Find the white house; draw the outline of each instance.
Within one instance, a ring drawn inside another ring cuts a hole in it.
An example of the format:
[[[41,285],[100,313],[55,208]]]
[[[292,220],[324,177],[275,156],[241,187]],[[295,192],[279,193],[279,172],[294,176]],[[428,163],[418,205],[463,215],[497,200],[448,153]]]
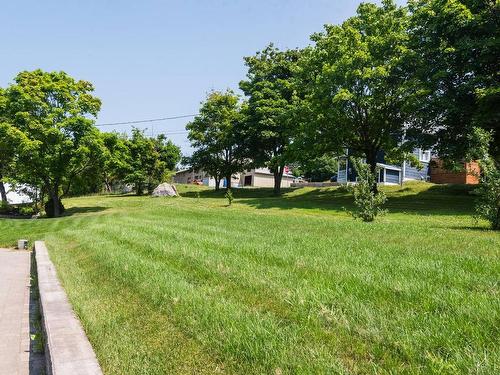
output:
[[[28,195],[18,192],[12,188],[12,186],[8,184],[4,184],[7,194],[7,199],[9,204],[15,204],[30,203],[33,201],[32,200]]]

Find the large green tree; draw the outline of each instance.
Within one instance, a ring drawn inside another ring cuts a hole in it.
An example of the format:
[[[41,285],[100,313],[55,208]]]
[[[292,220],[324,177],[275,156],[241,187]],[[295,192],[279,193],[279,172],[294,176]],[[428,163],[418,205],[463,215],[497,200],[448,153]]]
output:
[[[157,184],[163,181],[167,172],[172,171],[181,159],[181,155],[180,148],[174,144],[163,135],[160,135],[155,138],[151,138],[146,136],[143,130],[133,128],[132,133],[132,137],[126,142],[129,149],[129,169],[124,181],[134,184],[137,195],[142,195],[146,188],[149,194],[153,191]]]
[[[31,185],[40,182],[43,190],[49,196],[45,208],[48,216],[59,216],[64,210],[61,200],[63,190],[67,190],[74,177],[87,171],[100,158],[102,147],[92,117],[96,117],[101,105],[100,100],[92,95],[94,88],[90,82],[74,79],[64,72],[45,72],[41,70],[19,72],[13,83],[5,91],[5,107],[2,115],[9,124],[23,132],[27,139],[26,145],[16,158],[16,180]]]
[[[130,169],[130,154],[129,149],[127,146],[127,140],[126,135],[119,134],[115,132],[103,132],[101,136],[105,149],[105,155],[104,164],[102,168],[102,178],[107,192],[112,192],[114,184],[122,182]]]
[[[396,6],[391,0],[384,0],[381,6],[364,2],[358,7],[356,16],[350,18],[340,25],[326,25],[324,31],[313,35],[314,46],[304,51],[304,55],[298,73],[300,84],[307,92],[303,111],[311,115],[309,124],[306,128],[307,138],[324,145],[321,151],[340,152],[347,147],[351,155],[364,157],[369,165],[371,172],[375,173],[378,153],[382,150],[391,150],[409,148],[408,142],[403,142],[404,132],[409,118],[405,110],[411,95],[410,82],[405,66],[408,53],[407,45],[408,41],[408,17],[405,8]],[[376,184],[371,188],[376,191]]]
[[[499,163],[500,159],[500,71],[499,67],[500,55],[500,1],[493,0],[410,0],[409,5],[411,13],[411,47],[414,52],[411,66],[414,70],[418,90],[413,103],[417,114],[418,128],[425,135],[427,142],[435,146],[440,156],[446,159],[460,161],[473,145],[469,136],[476,126],[491,132],[494,137],[489,151]]]
[[[195,149],[195,165],[209,173],[215,178],[226,177],[226,187],[230,190],[232,176],[244,169],[246,160],[242,152],[242,140],[237,129],[241,125],[243,117],[239,98],[232,91],[228,90],[224,92],[214,91],[209,93],[206,99],[202,104],[198,115],[186,127],[191,144]]]
[[[279,195],[285,166],[295,161],[295,154],[291,145],[297,133],[298,128],[296,87],[293,83],[295,68],[300,56],[300,50],[290,50],[280,51],[271,44],[254,56],[245,57],[245,63],[248,69],[247,79],[240,82],[240,87],[248,98],[248,104],[246,108],[246,118],[242,132],[242,137],[245,141],[248,155],[253,161],[254,166],[258,167],[267,166],[274,175],[274,193]]]

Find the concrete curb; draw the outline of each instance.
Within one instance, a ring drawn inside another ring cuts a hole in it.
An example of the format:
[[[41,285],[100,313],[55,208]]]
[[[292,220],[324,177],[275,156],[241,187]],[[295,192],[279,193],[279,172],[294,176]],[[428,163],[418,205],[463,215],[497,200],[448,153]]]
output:
[[[57,277],[55,268],[49,257],[47,249],[43,241],[35,241],[35,253],[37,268],[41,307],[42,319],[46,342],[45,352],[48,374],[59,375],[103,375],[92,347],[84,332],[79,320],[74,313],[64,290]]]

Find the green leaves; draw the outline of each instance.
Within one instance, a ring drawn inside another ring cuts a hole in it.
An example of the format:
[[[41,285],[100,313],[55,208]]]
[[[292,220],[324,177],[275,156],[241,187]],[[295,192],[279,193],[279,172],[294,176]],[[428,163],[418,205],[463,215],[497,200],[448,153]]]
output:
[[[9,154],[15,160],[15,176],[18,181],[31,186],[42,185],[45,192],[50,195],[52,202],[49,206],[56,211],[47,213],[51,216],[58,216],[63,210],[60,199],[64,186],[68,188],[76,175],[83,174],[99,163],[103,148],[91,118],[96,116],[100,108],[101,101],[92,95],[93,87],[89,82],[75,80],[64,72],[46,72],[36,70],[20,72],[17,76],[13,84],[3,91],[0,102],[0,116],[5,123],[4,130],[10,127],[9,134],[17,137],[4,138],[11,147]]]
[[[290,50],[280,51],[271,44],[254,56],[245,57],[245,63],[248,68],[247,79],[240,82],[240,87],[249,100],[245,112],[246,116],[242,131],[246,144],[247,154],[253,161],[255,166],[267,166],[279,178],[281,171],[285,165],[294,161],[295,157],[291,149],[291,145],[298,134],[299,125],[298,112],[298,98],[294,75],[301,52],[297,50]],[[279,191],[279,185],[274,189]]]
[[[131,139],[122,141],[118,138],[107,136],[110,150],[115,157],[109,161],[112,162],[118,178],[123,173],[125,173],[124,181],[135,184],[136,194],[141,195],[145,187],[151,193],[157,184],[161,183],[169,171],[173,170],[181,158],[180,148],[174,144],[163,135],[153,138],[146,137],[143,130],[133,128]],[[120,158],[126,154],[126,163],[115,159]]]
[[[385,213],[386,211],[381,208],[387,200],[386,195],[382,192],[373,192],[372,187],[376,182],[376,173],[371,172],[369,166],[363,161],[359,159],[353,159],[353,163],[356,169],[358,177],[356,184],[352,187],[354,198],[354,203],[357,209],[351,213],[354,218],[360,218],[366,222],[373,222],[377,216]]]
[[[229,181],[234,173],[243,170],[246,161],[242,152],[242,140],[239,134],[238,130],[243,120],[240,101],[238,97],[232,91],[228,90],[226,92],[212,91],[203,102],[197,117],[186,126],[191,144],[196,150],[189,162],[195,168],[201,169],[208,173],[216,179],[216,188],[218,188],[218,181],[223,175]]]
[[[436,146],[441,157],[450,160],[461,159],[468,151],[467,138],[475,125],[492,132],[495,141],[491,143],[490,150],[493,157],[500,161],[500,135],[497,129],[500,118],[500,105],[498,63],[500,52],[500,3],[496,1],[450,0],[411,0],[409,6],[412,15],[410,29],[410,46],[414,52],[414,58],[411,65],[416,91],[413,105],[416,113],[416,126],[420,132],[426,134]]]
[[[408,16],[405,9],[397,6],[391,1],[384,1],[382,7],[371,4],[362,4],[358,7],[357,14],[338,26],[326,26],[324,32],[315,34],[311,38],[315,43],[314,47],[306,50],[298,69],[301,86],[305,91],[311,114],[309,121],[314,125],[306,129],[310,137],[323,144],[322,148],[337,153],[348,147],[352,153],[370,158],[375,156],[378,150],[395,148],[402,139],[409,114],[405,111],[411,92],[407,85],[408,76],[404,63],[408,53],[408,36],[407,32]]]

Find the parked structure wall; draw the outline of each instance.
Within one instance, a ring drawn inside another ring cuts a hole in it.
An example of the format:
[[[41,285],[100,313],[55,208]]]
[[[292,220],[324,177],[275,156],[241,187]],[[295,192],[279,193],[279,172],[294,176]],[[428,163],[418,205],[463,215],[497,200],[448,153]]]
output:
[[[255,187],[274,187],[274,175],[266,168],[257,168],[240,173],[234,174],[232,180],[232,187],[238,187],[248,186]],[[182,171],[178,171],[174,177],[174,182],[182,184],[190,184],[196,181],[201,181],[205,186],[215,187],[215,179],[211,177],[206,173],[202,171],[184,170]],[[294,180],[294,176],[284,174],[282,180],[281,187],[285,188],[290,187]],[[223,178],[220,183],[220,187],[225,187],[225,181]]]
[[[478,162],[463,163],[463,170],[458,172],[449,170],[445,168],[442,161],[438,159],[434,159],[431,165],[430,170],[430,178],[431,182],[439,184],[479,184],[480,168]]]
[[[258,168],[250,170],[241,173],[240,186],[265,187],[274,187],[274,175],[266,168]],[[294,180],[294,177],[291,175],[284,174],[282,178],[281,185],[282,188],[290,187]]]

